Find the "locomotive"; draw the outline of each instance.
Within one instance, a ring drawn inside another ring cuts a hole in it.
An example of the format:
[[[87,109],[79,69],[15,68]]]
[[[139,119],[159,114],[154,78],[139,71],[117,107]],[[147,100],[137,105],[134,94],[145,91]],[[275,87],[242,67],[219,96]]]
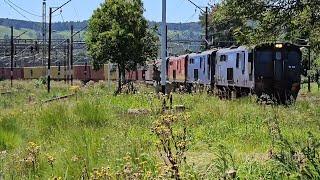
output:
[[[252,48],[244,46],[219,49],[214,49],[200,53],[196,53],[175,57],[169,58],[168,72],[168,80],[175,84],[184,84],[190,88],[196,83],[216,89],[218,93],[228,96],[232,95],[239,96],[250,93],[255,93],[259,98],[263,95],[267,95],[280,103],[285,103],[296,99],[300,89],[301,76],[302,70],[302,54],[300,48],[294,44],[286,43],[271,43],[258,45]]]

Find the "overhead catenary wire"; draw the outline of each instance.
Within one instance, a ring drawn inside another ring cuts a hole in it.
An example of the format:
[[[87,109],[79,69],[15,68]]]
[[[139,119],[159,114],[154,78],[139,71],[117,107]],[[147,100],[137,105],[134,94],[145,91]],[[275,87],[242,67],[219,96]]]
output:
[[[27,14],[37,17],[43,17],[41,15],[37,14],[34,13],[24,9],[25,8],[22,8],[11,1],[9,0],[7,0],[8,2],[17,8],[25,12],[25,13],[29,13]]]
[[[191,0],[186,0],[188,1],[192,4],[199,9],[204,13],[207,13],[202,9],[204,8],[199,6]]]
[[[195,9],[195,11],[188,19],[183,22],[186,23],[192,19],[197,13],[197,9]]]
[[[60,16],[62,20],[62,22],[65,22],[62,12],[62,9],[60,12]]]
[[[12,5],[8,2],[5,0],[3,1],[8,5],[15,11],[20,15],[26,19],[26,20],[31,21],[32,21],[32,20],[28,18],[28,17],[23,14]]]
[[[32,13],[28,11],[13,3],[12,1],[8,0],[2,0],[16,12],[27,20],[29,21],[33,21],[32,20],[18,10],[19,9],[31,15],[39,17],[43,17],[39,15],[37,15],[34,13]],[[38,23],[34,24],[40,28],[42,28]]]

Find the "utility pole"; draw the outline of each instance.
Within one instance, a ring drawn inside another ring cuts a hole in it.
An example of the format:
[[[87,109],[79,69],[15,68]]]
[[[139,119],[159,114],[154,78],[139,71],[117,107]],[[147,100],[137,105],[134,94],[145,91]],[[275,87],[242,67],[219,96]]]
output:
[[[51,78],[50,75],[51,54],[51,42],[52,26],[52,14],[63,7],[64,6],[70,2],[72,1],[70,0],[68,1],[59,7],[56,7],[54,11],[52,7],[50,7],[49,12],[50,10],[49,15],[49,34],[48,55],[48,77],[47,88],[49,94],[50,92],[50,82]]]
[[[70,40],[71,38],[70,48],[70,52],[69,56],[70,54],[70,60],[69,58],[70,62],[70,71],[71,85],[73,85],[73,35],[74,37],[73,30],[73,25],[71,25],[71,35]]]
[[[161,68],[161,89],[163,94],[166,94],[166,69],[167,49],[166,44],[167,40],[166,27],[166,0],[162,0],[162,33],[161,50],[161,55],[162,59]]]
[[[71,75],[70,70],[70,65],[71,67],[70,60],[70,39],[67,39],[67,81],[69,84],[70,77],[70,73]]]
[[[51,77],[50,77],[51,61],[51,42],[52,26],[52,9],[50,6],[49,13],[49,35],[48,50],[48,64],[47,79],[47,90],[49,94],[50,92],[50,83]]]
[[[64,80],[66,84],[67,82],[67,58],[68,60],[67,53],[67,48],[69,47],[64,44],[64,59],[63,63],[64,73]]]
[[[209,39],[208,34],[208,7],[206,7],[205,14],[205,38],[206,40],[205,45],[207,51],[209,49],[208,40]]]
[[[308,73],[309,71],[308,76],[308,92],[311,92],[311,79],[310,75],[311,65],[311,46],[309,46],[308,51],[308,69],[309,69]]]
[[[168,39],[167,41],[168,33],[168,25],[166,25],[166,57],[168,57]]]
[[[112,69],[111,64],[109,61],[108,66],[108,87],[110,91],[111,87],[111,83],[110,81],[111,77],[110,79],[111,73],[111,67]]]
[[[47,30],[46,19],[46,0],[43,0],[43,6],[42,8],[43,12],[42,17],[43,15],[42,30],[43,41],[42,46],[42,61],[41,65],[44,66],[44,64],[46,56],[46,34]]]
[[[11,68],[10,75],[11,85],[11,89],[13,86],[13,68],[14,54],[14,46],[13,31],[13,26],[11,26]]]
[[[33,68],[35,66],[36,54],[35,52],[37,47],[37,41],[35,41],[34,47],[32,51],[33,61]]]

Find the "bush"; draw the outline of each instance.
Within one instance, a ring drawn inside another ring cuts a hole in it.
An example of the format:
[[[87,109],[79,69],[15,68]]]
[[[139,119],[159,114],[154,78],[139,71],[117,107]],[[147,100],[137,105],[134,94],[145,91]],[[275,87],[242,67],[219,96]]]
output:
[[[38,88],[43,85],[46,85],[47,83],[47,79],[44,75],[43,77],[41,77],[35,81],[35,87]]]

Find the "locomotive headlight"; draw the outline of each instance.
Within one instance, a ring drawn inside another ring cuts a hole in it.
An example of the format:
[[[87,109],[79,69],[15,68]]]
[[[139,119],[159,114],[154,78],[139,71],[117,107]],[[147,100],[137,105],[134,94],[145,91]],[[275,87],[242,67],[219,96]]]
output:
[[[283,48],[283,44],[276,44],[275,47],[281,49],[279,48]]]

